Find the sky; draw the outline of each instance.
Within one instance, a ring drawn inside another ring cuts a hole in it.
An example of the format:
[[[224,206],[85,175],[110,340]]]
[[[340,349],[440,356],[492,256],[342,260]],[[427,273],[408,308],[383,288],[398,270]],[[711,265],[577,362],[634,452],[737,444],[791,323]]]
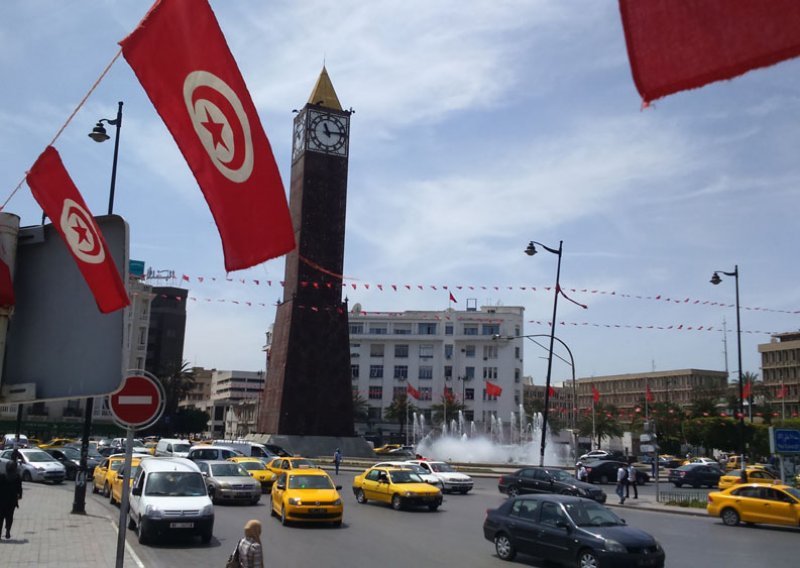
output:
[[[250,91],[288,191],[294,110],[305,105],[324,64],[344,108],[352,108],[344,272],[347,298],[369,312],[446,309],[451,291],[460,310],[472,299],[480,306],[524,306],[526,334],[549,334],[557,257],[544,251],[530,258],[523,252],[530,239],[563,250],[560,283],[570,297],[588,308],[560,299],[555,335],[571,347],[578,377],[690,368],[737,371],[735,279],[726,276],[718,287],[708,283],[714,270],[739,271],[743,372],[761,373],[757,344],[770,342],[770,334],[800,329],[800,263],[796,262],[800,164],[799,160],[800,60],[791,60],[726,81],[665,97],[644,110],[632,79],[616,1],[556,0],[358,2],[211,0],[212,7]],[[130,225],[130,256],[157,271],[175,271],[176,279],[150,283],[189,288],[184,360],[199,367],[253,371],[265,369],[265,333],[272,324],[284,274],[282,258],[226,275],[219,235],[202,194],[178,148],[123,57],[116,60],[83,105],[79,105],[151,5],[150,0],[8,0],[0,3],[0,198],[25,226],[41,223],[41,211],[25,183],[11,196],[33,163],[77,107],[81,106],[54,144],[92,212],[106,213],[114,143],[96,144],[86,136],[99,118],[115,118],[118,100],[124,102],[114,209]],[[547,351],[526,341],[525,374],[544,384]],[[569,367],[555,360],[553,381],[571,377]]]

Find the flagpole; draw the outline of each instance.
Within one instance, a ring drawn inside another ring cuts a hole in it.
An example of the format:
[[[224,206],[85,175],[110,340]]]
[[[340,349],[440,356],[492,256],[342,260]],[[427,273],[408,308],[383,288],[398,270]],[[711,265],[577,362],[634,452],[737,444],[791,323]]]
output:
[[[594,444],[594,441],[596,437],[595,420],[595,404],[594,395],[592,398],[592,444]],[[599,445],[598,443],[598,448],[595,449],[599,449]]]
[[[786,394],[783,377],[782,376],[781,383],[781,394],[782,416],[782,421],[785,421],[785,402]]]

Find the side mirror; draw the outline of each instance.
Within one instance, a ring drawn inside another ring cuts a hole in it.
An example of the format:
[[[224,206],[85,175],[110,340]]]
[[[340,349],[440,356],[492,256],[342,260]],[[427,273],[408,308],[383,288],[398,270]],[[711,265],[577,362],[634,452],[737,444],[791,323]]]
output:
[[[206,472],[201,472],[201,475],[205,478],[209,477],[208,476],[208,473]]]
[[[337,491],[341,491],[342,490],[342,486],[340,485],[336,485],[335,488]]]
[[[142,490],[141,487],[133,487],[131,490],[131,494],[135,496],[139,496],[142,494]]]
[[[563,528],[568,530],[572,527],[571,526],[568,522],[562,519],[556,520],[555,525],[555,526],[559,528]]]
[[[276,487],[280,490],[285,490],[286,486],[285,483],[281,482],[280,482],[276,484]]]

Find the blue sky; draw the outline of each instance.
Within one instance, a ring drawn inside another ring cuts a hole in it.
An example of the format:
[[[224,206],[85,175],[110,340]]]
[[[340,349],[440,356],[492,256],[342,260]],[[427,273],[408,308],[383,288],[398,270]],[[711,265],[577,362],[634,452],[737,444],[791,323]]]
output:
[[[530,239],[555,247],[564,240],[561,285],[588,310],[560,300],[556,334],[572,348],[578,377],[677,368],[725,369],[722,326],[727,320],[729,370],[736,371],[734,281],[709,285],[712,271],[740,269],[743,370],[760,373],[756,344],[768,342],[770,333],[800,329],[800,275],[797,253],[800,130],[793,124],[800,108],[800,61],[793,60],[728,81],[661,99],[644,112],[632,80],[616,1],[573,1],[316,2],[218,0],[210,2],[249,88],[287,185],[290,165],[292,110],[305,104],[324,62],[343,105],[352,108],[345,269],[348,299],[369,312],[448,308],[448,285],[462,310],[470,297],[482,305],[520,305],[526,308],[525,333],[548,333],[551,314],[556,257],[545,252],[531,258],[522,253]],[[184,358],[192,364],[223,369],[264,369],[263,336],[273,320],[284,268],[280,259],[225,276],[219,236],[202,195],[180,153],[127,64],[120,57],[55,144],[90,208],[98,215],[106,211],[113,144],[96,145],[86,135],[100,117],[114,118],[118,100],[125,102],[114,210],[130,223],[131,258],[144,260],[150,268],[190,275],[190,297]],[[132,31],[151,5],[149,1],[8,0],[0,5],[0,65],[5,79],[0,94],[0,197],[5,200],[118,51],[117,42]],[[40,210],[24,184],[6,207],[28,225],[40,223]],[[545,352],[530,342],[524,371],[541,385],[546,371]],[[569,367],[556,363],[554,381],[569,377]]]

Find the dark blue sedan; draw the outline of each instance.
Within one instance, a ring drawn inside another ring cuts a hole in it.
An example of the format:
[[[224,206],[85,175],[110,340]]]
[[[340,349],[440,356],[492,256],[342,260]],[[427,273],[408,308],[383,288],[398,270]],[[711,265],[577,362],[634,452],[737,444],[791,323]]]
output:
[[[489,509],[483,526],[485,538],[494,543],[498,557],[504,560],[513,560],[518,552],[569,566],[592,568],[599,566],[628,567],[664,567],[665,553],[660,544],[648,533],[629,526],[611,510],[592,500],[573,496],[540,494],[520,496],[509,499],[496,509]]]

